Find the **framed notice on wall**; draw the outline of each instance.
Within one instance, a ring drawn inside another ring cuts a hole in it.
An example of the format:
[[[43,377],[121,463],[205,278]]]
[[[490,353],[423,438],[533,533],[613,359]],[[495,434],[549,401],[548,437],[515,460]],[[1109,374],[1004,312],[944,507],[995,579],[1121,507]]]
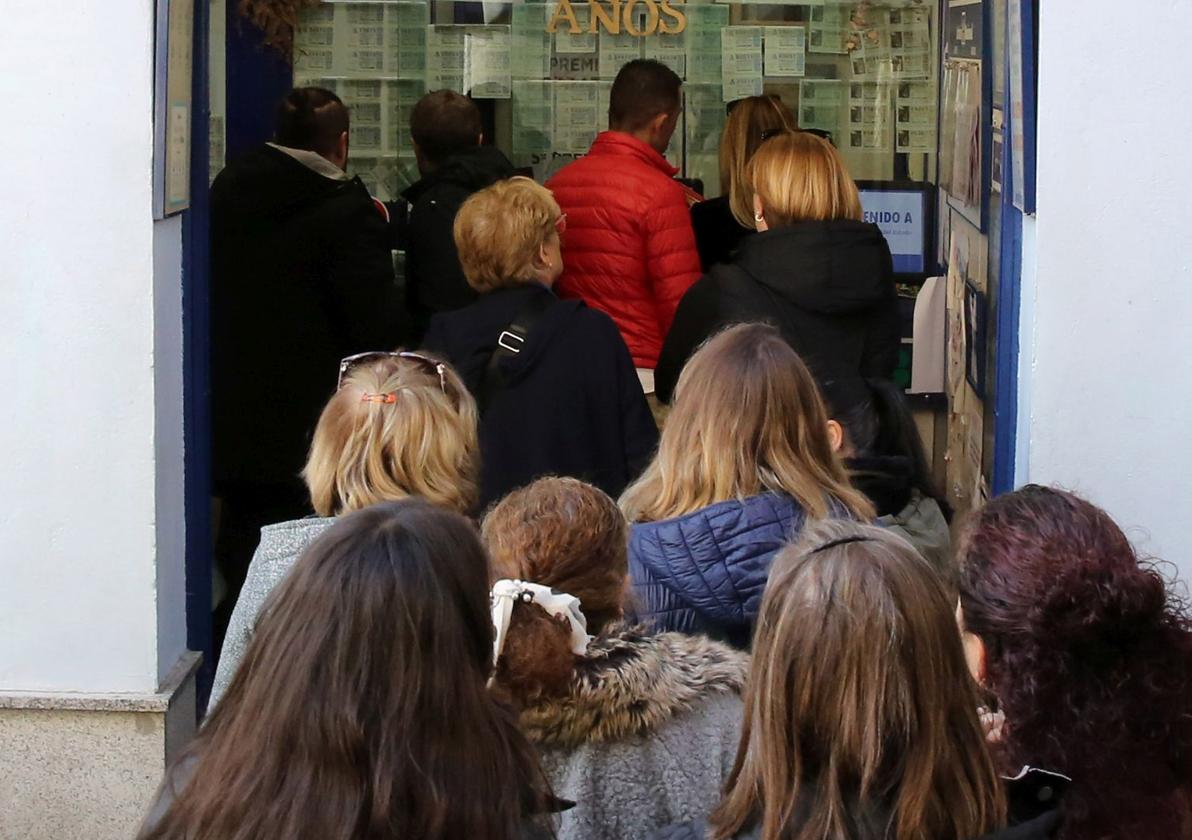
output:
[[[1009,0],[1008,13],[1008,28],[1010,125],[1012,200],[1015,207],[1025,213],[1035,213],[1035,136],[1036,124],[1035,101],[1035,72],[1033,3],[1028,0]]]
[[[948,198],[949,206],[982,231],[986,228],[986,200],[989,190],[990,163],[988,153],[991,142],[990,117],[992,90],[986,65],[985,0],[948,0],[945,10],[943,37],[943,64],[940,123],[939,186]]]
[[[155,64],[155,136],[153,177],[154,191],[154,217],[161,218],[185,210],[190,203],[190,147],[191,137],[194,0],[157,0]]]

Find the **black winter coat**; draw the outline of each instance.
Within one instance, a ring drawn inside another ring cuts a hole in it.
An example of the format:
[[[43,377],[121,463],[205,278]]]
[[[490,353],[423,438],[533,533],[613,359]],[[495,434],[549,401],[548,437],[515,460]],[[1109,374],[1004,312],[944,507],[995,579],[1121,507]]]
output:
[[[335,180],[318,173],[276,148],[264,145],[227,166],[214,181],[211,192],[211,304],[214,477],[217,484],[245,482],[301,486],[299,476],[320,411],[336,387],[339,359],[360,351],[395,348],[401,341],[404,316],[394,273],[386,223],[360,179]]]
[[[500,363],[506,386],[494,396],[481,418],[479,433],[482,461],[481,502],[484,507],[544,474],[570,476],[591,482],[615,498],[649,461],[659,436],[629,353],[613,321],[603,313],[585,306],[580,300],[555,300],[533,326],[519,354]],[[479,393],[485,370],[500,335],[533,296],[555,294],[537,283],[489,292],[464,309],[434,316],[424,346],[450,360],[474,395]]]
[[[415,343],[422,338],[434,313],[462,308],[476,300],[476,293],[468,284],[460,266],[453,236],[454,219],[461,205],[472,194],[515,173],[512,165],[501,151],[491,146],[478,146],[451,157],[404,192],[403,196],[411,205],[401,245],[406,255],[405,271],[406,301],[412,318]]]
[[[692,204],[691,218],[702,270],[707,273],[713,265],[730,262],[745,238],[755,233],[754,229],[741,226],[733,216],[727,195]]]
[[[744,240],[732,264],[715,266],[689,289],[681,301],[655,371],[656,395],[668,403],[685,361],[705,339],[726,325],[760,320],[774,324],[820,380],[851,377],[891,378],[897,363],[900,335],[899,307],[888,244],[876,225],[847,220],[808,222],[756,234]]]

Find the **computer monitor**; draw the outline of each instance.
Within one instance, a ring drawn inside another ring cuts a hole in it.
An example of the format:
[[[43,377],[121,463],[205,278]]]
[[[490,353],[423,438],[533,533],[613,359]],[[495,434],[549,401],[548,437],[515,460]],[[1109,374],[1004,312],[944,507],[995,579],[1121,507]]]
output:
[[[893,270],[898,279],[907,282],[921,282],[933,268],[931,239],[934,228],[934,186],[930,184],[862,181],[858,183],[865,221],[877,224],[886,238],[893,258]]]

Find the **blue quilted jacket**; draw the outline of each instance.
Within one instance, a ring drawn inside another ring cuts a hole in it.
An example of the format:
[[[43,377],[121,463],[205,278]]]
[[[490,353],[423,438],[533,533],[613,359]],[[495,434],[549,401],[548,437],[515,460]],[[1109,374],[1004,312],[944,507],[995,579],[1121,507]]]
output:
[[[788,496],[770,493],[739,500],[721,502],[677,518],[632,525],[629,550],[629,567],[636,603],[632,605],[643,620],[652,622],[661,630],[704,634],[742,648],[748,648],[773,556],[784,545],[798,537],[807,517],[802,507]]]

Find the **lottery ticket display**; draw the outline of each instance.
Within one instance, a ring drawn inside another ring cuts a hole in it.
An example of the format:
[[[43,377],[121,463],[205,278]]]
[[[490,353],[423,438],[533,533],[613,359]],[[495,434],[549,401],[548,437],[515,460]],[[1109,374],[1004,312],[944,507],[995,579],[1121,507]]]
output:
[[[717,155],[728,106],[742,98],[764,94],[779,97],[795,113],[800,126],[828,133],[857,179],[892,179],[895,155],[916,156],[923,172],[936,153],[938,30],[936,6],[921,0],[808,0],[801,2],[616,3],[611,0],[555,0],[549,3],[399,2],[325,2],[303,10],[295,37],[295,83],[320,85],[336,90],[352,110],[351,150],[363,176],[387,199],[415,174],[408,120],[414,104],[425,92],[447,87],[493,103],[487,112],[498,122],[492,135],[517,166],[529,166],[542,177],[587,151],[596,135],[607,128],[610,84],[624,63],[645,57],[665,64],[684,80],[685,109],[667,156],[686,177],[700,178],[708,195],[719,193]]]

